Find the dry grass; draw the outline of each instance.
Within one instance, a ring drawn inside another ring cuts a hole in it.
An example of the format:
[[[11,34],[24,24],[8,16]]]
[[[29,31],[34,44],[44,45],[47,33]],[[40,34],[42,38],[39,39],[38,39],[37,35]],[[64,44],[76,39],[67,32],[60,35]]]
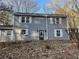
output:
[[[78,50],[77,52],[76,44],[68,41],[30,41],[26,42],[12,42],[0,43],[0,59],[77,59],[78,55]]]

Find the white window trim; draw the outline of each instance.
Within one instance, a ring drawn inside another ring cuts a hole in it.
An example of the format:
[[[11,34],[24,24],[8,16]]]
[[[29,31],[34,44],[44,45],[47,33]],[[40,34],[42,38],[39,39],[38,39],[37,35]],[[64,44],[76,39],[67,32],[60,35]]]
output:
[[[11,34],[11,36],[14,36],[14,33],[12,29]]]
[[[27,22],[27,17],[25,17],[25,23],[27,23],[26,20]],[[28,20],[29,20],[29,19],[28,18]]]
[[[29,17],[29,23],[32,23],[32,17]]]
[[[55,29],[54,32],[54,36],[57,37],[63,37],[63,33],[62,29]],[[57,36],[57,30],[61,31],[60,32],[60,36]]]
[[[7,35],[7,31],[5,31],[4,34],[5,37]]]
[[[53,18],[50,18],[50,23],[53,24]]]
[[[62,24],[62,18],[59,18],[59,24]]]
[[[23,16],[19,16],[19,23],[23,23],[20,21],[22,20],[21,17]]]
[[[0,31],[0,37],[1,35],[1,29]]]
[[[28,29],[26,29],[26,34],[24,35],[28,35],[29,31],[28,33]]]

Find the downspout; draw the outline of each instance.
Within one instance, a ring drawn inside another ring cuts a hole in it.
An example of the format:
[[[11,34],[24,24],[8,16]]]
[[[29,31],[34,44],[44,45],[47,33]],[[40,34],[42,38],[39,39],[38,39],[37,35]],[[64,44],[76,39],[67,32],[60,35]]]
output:
[[[46,39],[49,39],[48,34],[48,24],[47,19],[48,21],[47,16],[46,14],[46,37],[47,35]]]
[[[15,39],[15,18],[13,13],[13,42]]]

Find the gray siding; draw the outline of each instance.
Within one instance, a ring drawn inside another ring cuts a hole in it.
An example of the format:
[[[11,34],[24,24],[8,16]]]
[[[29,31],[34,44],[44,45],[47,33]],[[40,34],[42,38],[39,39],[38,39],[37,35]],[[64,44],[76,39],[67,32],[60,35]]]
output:
[[[27,40],[32,40],[30,39],[35,40],[39,40],[39,34],[38,30],[46,30],[46,18],[44,17],[32,17],[32,23],[27,24],[26,22],[25,24],[19,23],[20,18],[19,20],[19,17],[15,17],[15,28],[16,36],[18,36],[18,40],[20,38],[25,40],[29,39]],[[50,40],[57,39],[68,39],[68,34],[66,32],[67,23],[67,19],[65,18],[62,19],[62,24],[51,24],[50,22],[50,18],[47,18],[48,30],[48,36]],[[55,37],[54,34],[54,30],[57,29],[62,29],[63,33],[63,37],[59,37],[61,38],[57,37],[59,38]],[[20,30],[22,29],[28,29],[29,32],[28,35],[23,36],[23,35],[20,34]],[[44,38],[46,39],[47,35],[46,37],[47,30],[44,34]],[[38,35],[34,37],[33,32],[36,34],[38,34]],[[17,30],[16,31],[16,29],[17,29]]]

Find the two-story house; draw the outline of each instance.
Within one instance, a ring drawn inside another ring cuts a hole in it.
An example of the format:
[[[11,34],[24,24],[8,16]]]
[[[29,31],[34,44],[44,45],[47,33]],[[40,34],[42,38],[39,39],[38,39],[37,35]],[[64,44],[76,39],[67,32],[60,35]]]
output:
[[[0,41],[5,41],[12,40],[10,41],[21,40],[27,40],[25,41],[30,40],[57,40],[55,39],[60,40],[68,40],[69,39],[68,36],[66,29],[67,29],[67,16],[62,14],[47,14],[33,13],[24,13],[16,12],[14,13],[10,7],[8,7],[2,3],[0,6],[0,12],[4,11],[8,11],[7,12],[9,16],[10,21],[8,21],[9,24],[8,25],[4,25],[1,21],[0,19]]]
[[[67,16],[62,14],[45,14],[31,13],[22,13],[16,12],[18,13],[14,13],[14,24],[15,38],[17,38],[17,40],[56,40],[54,39],[62,40],[60,39],[67,40],[68,39],[68,35],[66,31],[67,27]]]

